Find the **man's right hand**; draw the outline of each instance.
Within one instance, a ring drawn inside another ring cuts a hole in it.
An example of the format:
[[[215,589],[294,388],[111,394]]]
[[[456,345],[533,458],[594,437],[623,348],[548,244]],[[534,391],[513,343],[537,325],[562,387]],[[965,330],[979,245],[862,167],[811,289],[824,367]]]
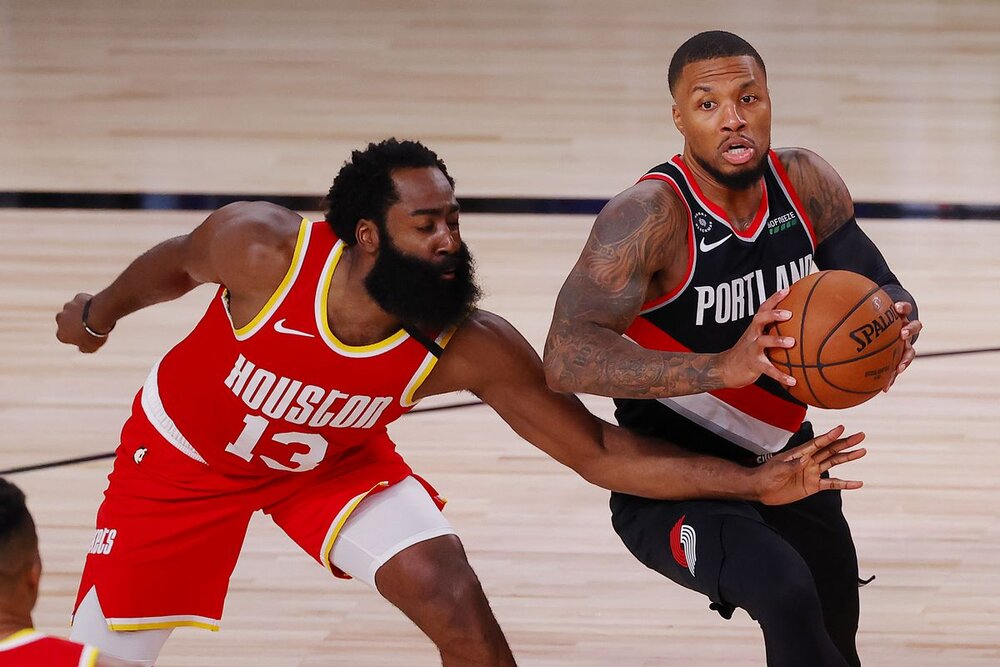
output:
[[[725,387],[734,388],[746,386],[754,382],[763,374],[774,379],[784,386],[791,386],[795,384],[794,378],[780,371],[771,363],[766,354],[766,348],[792,348],[795,343],[794,338],[774,335],[768,332],[769,325],[787,320],[792,316],[789,311],[777,308],[778,304],[790,291],[786,288],[777,292],[763,302],[744,333],[733,347],[719,354],[719,367]]]
[[[83,309],[88,300],[93,298],[91,294],[80,293],[64,305],[62,311],[56,315],[57,330],[56,336],[59,341],[67,344],[74,345],[83,353],[93,353],[103,346],[107,340],[107,336],[102,337],[94,336],[85,329],[83,322]]]

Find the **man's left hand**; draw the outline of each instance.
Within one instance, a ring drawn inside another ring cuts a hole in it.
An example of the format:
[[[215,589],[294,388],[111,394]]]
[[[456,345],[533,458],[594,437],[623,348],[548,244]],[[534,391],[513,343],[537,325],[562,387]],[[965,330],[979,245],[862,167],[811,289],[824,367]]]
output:
[[[833,467],[865,456],[867,449],[849,449],[861,443],[865,437],[865,433],[857,433],[841,439],[845,427],[838,426],[828,432],[786,452],[777,455],[753,471],[758,483],[757,501],[767,505],[779,505],[797,501],[823,490],[851,490],[861,488],[864,483],[854,480],[844,480],[831,477],[825,478],[820,476]]]
[[[882,391],[886,392],[891,388],[899,374],[903,372],[910,364],[915,357],[915,352],[913,344],[922,328],[922,323],[918,320],[909,320],[909,316],[913,309],[912,304],[905,301],[894,302],[894,309],[900,316],[904,324],[901,330],[900,337],[904,342],[904,350],[899,364],[889,383]]]

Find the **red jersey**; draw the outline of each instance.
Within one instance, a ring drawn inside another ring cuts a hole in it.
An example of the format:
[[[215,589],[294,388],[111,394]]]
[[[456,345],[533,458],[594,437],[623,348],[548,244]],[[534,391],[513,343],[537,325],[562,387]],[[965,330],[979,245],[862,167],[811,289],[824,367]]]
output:
[[[222,287],[193,331],[154,366],[135,404],[160,434],[177,449],[229,476],[256,476],[300,472],[333,465],[350,468],[379,462],[403,464],[386,432],[386,426],[414,406],[413,394],[431,371],[438,357],[402,329],[379,343],[355,347],[339,341],[328,326],[327,311],[329,287],[345,247],[326,222],[311,223],[303,219],[291,263],[284,278],[261,311],[246,326],[234,327],[227,304],[227,291]],[[443,348],[453,330],[438,335],[435,342]]]
[[[24,629],[0,640],[0,667],[94,667],[98,658],[98,651],[94,648],[59,638],[51,637],[32,629]]]

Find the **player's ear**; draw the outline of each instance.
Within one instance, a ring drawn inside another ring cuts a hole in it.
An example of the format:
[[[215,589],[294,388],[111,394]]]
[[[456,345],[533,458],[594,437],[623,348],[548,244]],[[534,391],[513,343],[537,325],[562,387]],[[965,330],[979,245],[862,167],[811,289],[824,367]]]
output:
[[[380,234],[378,225],[375,221],[368,219],[361,219],[358,224],[355,231],[357,244],[363,251],[370,253],[374,253],[378,251],[380,244]]]
[[[36,553],[34,560],[29,570],[27,577],[27,583],[31,591],[34,598],[37,598],[40,585],[40,581],[42,569],[42,565],[40,555]]]
[[[672,104],[672,118],[675,126],[680,133],[684,136],[683,122],[677,104]]]

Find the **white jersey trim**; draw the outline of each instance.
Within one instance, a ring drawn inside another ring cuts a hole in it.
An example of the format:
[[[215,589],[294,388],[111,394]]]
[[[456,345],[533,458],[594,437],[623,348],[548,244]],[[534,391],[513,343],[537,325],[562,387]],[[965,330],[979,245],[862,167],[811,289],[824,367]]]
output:
[[[143,386],[141,393],[141,405],[148,420],[165,440],[188,457],[203,464],[208,464],[184,436],[168,414],[162,402],[158,389],[158,368],[162,359],[154,364]]]
[[[785,447],[793,432],[766,423],[736,408],[708,393],[667,398],[661,398],[657,400],[703,428],[755,454],[776,453]]]

